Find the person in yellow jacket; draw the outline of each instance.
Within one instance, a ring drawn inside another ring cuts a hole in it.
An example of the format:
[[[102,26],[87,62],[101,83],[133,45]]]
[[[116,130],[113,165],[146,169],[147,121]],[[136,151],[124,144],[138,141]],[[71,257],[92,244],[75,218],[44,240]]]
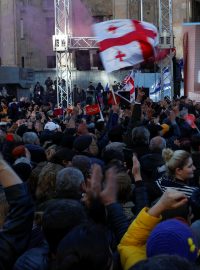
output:
[[[128,270],[138,262],[147,258],[150,257],[161,254],[175,254],[186,258],[191,261],[195,261],[197,257],[198,251],[192,232],[188,226],[180,221],[173,219],[166,221],[160,222],[162,218],[161,215],[164,211],[171,209],[175,209],[187,203],[187,197],[182,193],[168,188],[166,191],[157,203],[151,208],[143,208],[131,225],[129,227],[118,246],[118,250],[120,254],[121,263],[124,270]]]

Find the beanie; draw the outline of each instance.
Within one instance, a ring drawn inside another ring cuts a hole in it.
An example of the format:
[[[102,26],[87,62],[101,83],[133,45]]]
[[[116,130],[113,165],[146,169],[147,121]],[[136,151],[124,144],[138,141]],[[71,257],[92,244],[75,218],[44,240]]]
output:
[[[25,151],[25,146],[23,145],[18,145],[20,146],[15,147],[12,152],[12,155],[15,159],[22,156],[25,156],[26,152]]]
[[[194,236],[190,227],[182,222],[175,219],[169,219],[171,220],[164,221],[158,224],[152,232],[149,237],[147,241],[147,246],[146,250],[147,254],[147,257],[151,257],[162,254],[175,255],[182,257],[194,262],[197,258],[198,250]]]

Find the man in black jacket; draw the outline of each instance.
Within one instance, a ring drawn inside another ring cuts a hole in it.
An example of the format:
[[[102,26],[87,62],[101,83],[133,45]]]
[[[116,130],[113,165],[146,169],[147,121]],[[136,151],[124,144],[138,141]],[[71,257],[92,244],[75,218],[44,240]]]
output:
[[[142,179],[146,182],[151,182],[157,180],[157,178],[161,176],[165,171],[164,161],[162,157],[162,150],[166,147],[166,143],[165,139],[160,136],[157,136],[151,139],[149,147],[151,152],[141,157],[140,161],[141,167]]]

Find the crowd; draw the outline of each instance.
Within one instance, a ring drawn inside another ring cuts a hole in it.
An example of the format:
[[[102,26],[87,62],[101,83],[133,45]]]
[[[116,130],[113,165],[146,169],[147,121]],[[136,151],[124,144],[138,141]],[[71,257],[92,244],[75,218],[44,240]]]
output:
[[[60,115],[55,108],[56,101],[34,98],[31,102],[22,97],[18,102],[14,97],[11,102],[7,97],[1,97],[0,116],[0,184],[0,269],[27,270],[35,269],[46,270],[50,269],[65,270],[108,270],[112,269],[135,270],[176,270],[180,269],[189,270],[199,269],[200,221],[200,104],[190,100],[185,96],[171,100],[167,98],[158,102],[154,102],[144,94],[143,89],[139,89],[134,104],[109,104],[107,94],[101,102],[102,115],[86,115],[83,102],[78,99],[73,107],[67,108]],[[45,83],[46,92],[38,83],[35,92],[39,95],[52,90],[53,81],[48,79]],[[98,87],[97,94],[105,92],[99,84]]]

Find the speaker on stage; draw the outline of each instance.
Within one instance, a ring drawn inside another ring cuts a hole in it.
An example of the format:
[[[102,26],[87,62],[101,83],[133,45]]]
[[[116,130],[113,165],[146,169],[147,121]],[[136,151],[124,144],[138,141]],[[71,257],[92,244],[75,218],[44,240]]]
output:
[[[90,60],[89,50],[79,50],[75,52],[76,62],[76,66],[77,70],[89,70],[91,69]]]

